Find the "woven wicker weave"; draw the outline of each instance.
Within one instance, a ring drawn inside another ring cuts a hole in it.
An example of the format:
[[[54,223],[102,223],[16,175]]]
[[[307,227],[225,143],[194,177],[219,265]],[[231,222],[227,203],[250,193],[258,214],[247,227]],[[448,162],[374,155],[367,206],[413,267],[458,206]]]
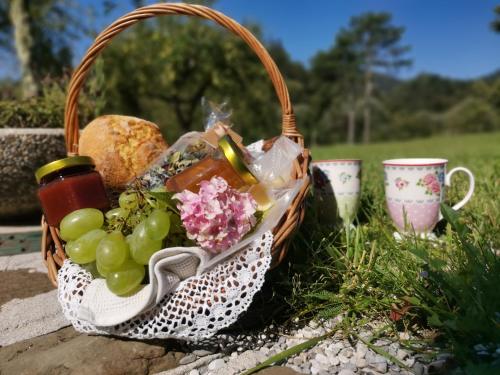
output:
[[[219,12],[204,6],[178,3],[164,3],[142,7],[131,12],[118,19],[99,34],[73,73],[68,90],[65,111],[65,133],[67,150],[69,155],[78,154],[79,125],[78,120],[78,98],[80,90],[91,67],[101,51],[108,45],[115,36],[127,28],[142,20],[161,15],[183,15],[194,16],[214,21],[244,40],[259,58],[266,70],[272,82],[281,105],[282,115],[282,135],[288,137],[303,147],[304,143],[303,137],[296,128],[295,119],[287,87],[281,74],[276,65],[263,45],[245,28],[230,18]],[[310,184],[308,173],[309,153],[306,148],[303,154],[295,163],[294,178],[305,178],[306,182],[287,212],[274,230],[273,259],[273,266],[279,264],[286,254],[291,233],[298,227],[304,217],[304,198]],[[57,285],[57,272],[66,258],[63,243],[60,239],[58,229],[49,226],[42,216],[42,255],[48,269],[48,276],[53,284]]]

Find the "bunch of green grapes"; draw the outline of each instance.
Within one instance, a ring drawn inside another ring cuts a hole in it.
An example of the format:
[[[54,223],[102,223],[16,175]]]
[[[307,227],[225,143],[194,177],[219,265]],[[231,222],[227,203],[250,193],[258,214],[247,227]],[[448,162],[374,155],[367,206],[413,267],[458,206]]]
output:
[[[65,248],[66,252],[72,261],[83,266],[96,277],[105,277],[108,288],[117,295],[123,295],[133,293],[140,285],[145,277],[146,271],[145,267],[154,253],[163,248],[166,243],[171,244],[171,240],[167,241],[173,222],[174,230],[173,237],[181,241],[185,236],[178,214],[168,200],[164,199],[163,192],[143,192],[130,190],[121,194],[119,198],[119,207],[108,211],[104,216],[101,211],[91,208],[80,209],[69,214],[60,222],[60,237],[67,242]]]

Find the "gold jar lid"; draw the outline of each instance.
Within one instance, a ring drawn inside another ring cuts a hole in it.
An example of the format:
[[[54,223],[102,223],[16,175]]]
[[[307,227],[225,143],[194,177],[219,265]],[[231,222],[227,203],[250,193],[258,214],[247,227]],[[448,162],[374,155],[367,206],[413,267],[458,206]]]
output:
[[[35,172],[35,177],[38,183],[40,183],[41,179],[46,176],[52,173],[69,167],[78,166],[82,166],[86,165],[95,166],[93,159],[87,156],[74,156],[57,160],[46,164],[39,168]]]
[[[242,179],[246,183],[250,185],[256,184],[259,182],[246,165],[244,161],[244,156],[241,150],[236,144],[229,136],[226,135],[219,140],[218,144],[224,155],[227,159],[233,168]]]

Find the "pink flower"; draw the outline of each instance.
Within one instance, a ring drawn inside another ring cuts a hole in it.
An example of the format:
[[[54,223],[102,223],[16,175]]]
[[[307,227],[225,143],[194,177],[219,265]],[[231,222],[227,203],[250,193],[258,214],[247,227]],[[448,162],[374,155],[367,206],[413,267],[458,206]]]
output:
[[[395,183],[396,187],[400,190],[407,186],[409,183],[409,182],[405,180],[400,177],[398,177],[397,179],[396,177]]]
[[[257,205],[250,193],[241,193],[229,186],[222,177],[214,177],[209,181],[202,181],[200,190],[197,194],[187,190],[172,196],[180,201],[178,205],[180,216],[189,238],[196,241],[202,248],[212,253],[220,253],[240,241],[243,236],[251,230],[256,223],[255,214]]]
[[[430,185],[436,181],[437,180],[435,174],[432,174],[430,173],[425,176],[424,175],[423,181],[425,185]]]
[[[440,187],[440,183],[438,181],[434,181],[431,185],[430,187],[432,191],[432,192],[436,193],[436,194],[440,192],[441,188]]]

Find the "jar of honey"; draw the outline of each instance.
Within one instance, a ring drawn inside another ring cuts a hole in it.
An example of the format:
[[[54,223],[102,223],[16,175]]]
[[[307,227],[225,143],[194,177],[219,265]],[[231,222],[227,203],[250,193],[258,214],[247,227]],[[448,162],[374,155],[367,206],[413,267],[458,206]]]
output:
[[[47,223],[51,226],[57,227],[62,219],[71,212],[82,208],[93,208],[104,210],[109,209],[109,202],[105,190],[101,176],[95,169],[95,163],[90,157],[82,156],[75,156],[54,161],[41,167],[34,173],[39,186],[38,195]]]
[[[258,183],[257,179],[246,165],[245,158],[242,151],[230,137],[226,135],[219,140],[218,145],[218,150],[214,155],[206,157],[199,162],[187,168],[183,171],[167,180],[166,185],[167,190],[171,192],[180,192],[187,189],[193,192],[198,192],[200,188],[200,181],[209,180],[215,176],[224,178],[230,186],[238,190],[246,186],[254,185]]]
[[[219,140],[217,152],[213,155],[205,157],[204,159],[170,178],[166,182],[166,187],[169,192],[180,192],[184,190],[189,190],[196,193],[200,190],[200,181],[209,180],[215,176],[224,178],[230,186],[237,190],[249,192],[257,202],[259,210],[265,210],[270,207],[272,203],[266,187],[254,176],[247,165],[244,154],[232,139],[232,138],[226,135]]]

